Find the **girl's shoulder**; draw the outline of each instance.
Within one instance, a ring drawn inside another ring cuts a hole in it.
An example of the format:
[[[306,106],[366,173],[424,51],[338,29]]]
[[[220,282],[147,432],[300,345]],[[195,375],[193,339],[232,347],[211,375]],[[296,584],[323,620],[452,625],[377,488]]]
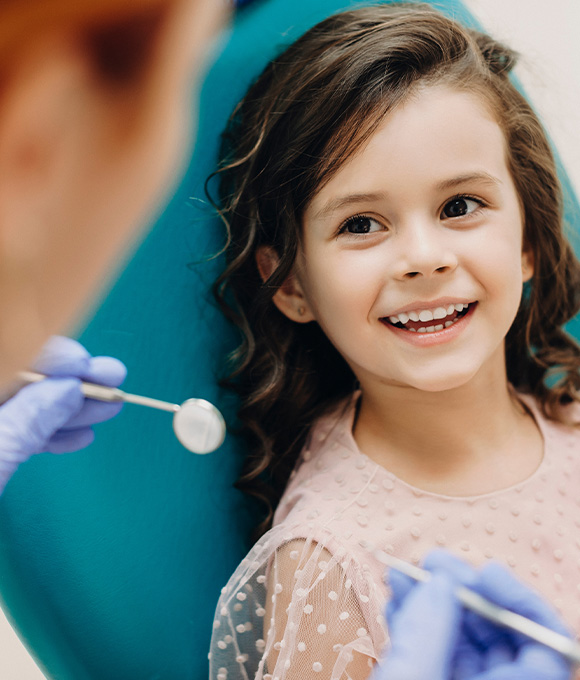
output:
[[[364,551],[358,547],[358,541],[348,541],[321,523],[314,520],[293,524],[288,520],[274,527],[260,539],[240,565],[222,592],[216,611],[210,655],[211,677],[240,677],[242,667],[244,676],[262,680],[268,677],[286,678],[289,669],[304,671],[291,677],[309,677],[312,670],[323,668],[331,672],[347,669],[355,676],[362,676],[357,664],[362,664],[368,674],[369,662],[377,659],[386,641],[386,628],[381,614],[384,601],[383,584],[375,582],[363,563]]]

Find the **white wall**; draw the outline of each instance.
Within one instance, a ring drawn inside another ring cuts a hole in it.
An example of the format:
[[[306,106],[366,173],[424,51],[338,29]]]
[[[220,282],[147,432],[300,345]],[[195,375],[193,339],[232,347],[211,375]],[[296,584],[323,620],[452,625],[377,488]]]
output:
[[[478,16],[486,29],[522,54],[521,62],[516,71],[551,134],[579,196],[580,186],[580,0],[464,0],[465,4]],[[0,677],[4,680],[42,680],[43,676],[26,652],[9,625],[0,615]]]
[[[558,150],[577,192],[580,193],[580,2],[576,0],[463,0],[466,4],[481,21],[487,31],[519,52],[521,56],[516,72],[547,128]]]

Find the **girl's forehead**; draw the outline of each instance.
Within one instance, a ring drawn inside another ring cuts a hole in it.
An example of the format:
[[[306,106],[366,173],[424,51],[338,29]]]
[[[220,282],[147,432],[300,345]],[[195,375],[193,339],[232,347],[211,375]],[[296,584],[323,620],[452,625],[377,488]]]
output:
[[[421,89],[384,117],[376,129],[359,149],[343,163],[315,195],[306,211],[312,215],[328,209],[328,199],[336,194],[362,195],[380,190],[385,191],[384,184],[386,179],[391,188],[416,184],[437,186],[454,177],[481,174],[505,176],[507,172],[505,136],[483,96],[448,87],[436,86]]]

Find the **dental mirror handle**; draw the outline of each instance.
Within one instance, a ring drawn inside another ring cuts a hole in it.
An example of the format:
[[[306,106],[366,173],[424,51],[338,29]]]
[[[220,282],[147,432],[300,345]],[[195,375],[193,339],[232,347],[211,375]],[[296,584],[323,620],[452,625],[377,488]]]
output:
[[[84,396],[101,401],[110,402],[122,402],[131,403],[156,409],[175,413],[180,410],[180,405],[125,392],[119,389],[100,385],[93,383],[81,381],[81,390]],[[27,383],[33,383],[41,381],[49,377],[43,374],[31,371],[23,371],[18,374],[19,379]]]

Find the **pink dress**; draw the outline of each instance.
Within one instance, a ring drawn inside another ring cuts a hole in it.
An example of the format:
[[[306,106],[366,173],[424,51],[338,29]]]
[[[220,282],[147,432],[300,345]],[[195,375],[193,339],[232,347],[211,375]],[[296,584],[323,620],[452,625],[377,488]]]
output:
[[[535,418],[544,439],[544,457],[538,469],[521,484],[483,495],[468,497],[449,497],[413,488],[359,451],[352,435],[356,397],[316,423],[277,510],[273,528],[261,538],[240,565],[223,591],[216,611],[210,655],[211,680],[289,680],[311,678],[318,680],[366,679],[389,639],[383,614],[388,595],[383,566],[360,543],[365,541],[415,564],[433,547],[444,547],[476,565],[490,558],[503,563],[555,605],[571,628],[580,634],[580,430],[545,418],[532,397],[519,395]]]

